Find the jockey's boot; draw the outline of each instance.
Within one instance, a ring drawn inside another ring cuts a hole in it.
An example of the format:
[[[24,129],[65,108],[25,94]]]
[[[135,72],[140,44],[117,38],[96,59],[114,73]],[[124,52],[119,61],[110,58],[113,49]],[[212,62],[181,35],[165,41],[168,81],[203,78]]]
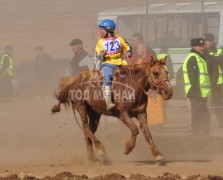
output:
[[[109,110],[115,106],[114,102],[113,104],[111,98],[112,97],[111,94],[111,87],[109,86],[105,86],[103,90],[103,94],[105,101],[105,102],[107,106],[107,110]]]

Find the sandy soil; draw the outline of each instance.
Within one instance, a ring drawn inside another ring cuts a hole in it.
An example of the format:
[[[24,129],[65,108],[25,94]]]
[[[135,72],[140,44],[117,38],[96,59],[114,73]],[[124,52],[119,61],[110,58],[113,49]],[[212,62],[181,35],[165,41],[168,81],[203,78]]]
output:
[[[85,175],[89,178],[94,178],[100,175],[104,175],[113,173],[117,173],[128,178],[132,175],[137,174],[154,177],[161,176],[166,173],[172,173],[171,176],[178,174],[182,177],[186,177],[199,174],[203,176],[212,175],[223,175],[222,167],[223,163],[222,149],[223,151],[223,135],[222,130],[218,128],[214,114],[212,116],[210,137],[201,136],[193,137],[190,131],[190,124],[187,106],[187,101],[169,100],[167,111],[168,121],[161,129],[151,128],[154,140],[157,146],[166,158],[164,162],[156,162],[152,156],[141,134],[139,135],[135,149],[128,155],[124,155],[124,146],[123,142],[130,136],[129,130],[122,124],[117,119],[102,117],[100,125],[96,135],[102,142],[107,150],[107,154],[112,163],[111,165],[103,165],[99,163],[92,164],[87,161],[83,134],[77,124],[73,117],[72,111],[63,109],[59,114],[51,115],[50,110],[56,101],[49,96],[42,101],[37,97],[31,101],[0,104],[1,119],[0,134],[1,153],[0,154],[0,176],[4,177],[12,174],[16,174],[20,177],[27,175],[31,175],[37,177],[43,177],[48,175],[52,177],[61,172],[68,172],[74,175]],[[70,176],[67,173],[60,175]]]

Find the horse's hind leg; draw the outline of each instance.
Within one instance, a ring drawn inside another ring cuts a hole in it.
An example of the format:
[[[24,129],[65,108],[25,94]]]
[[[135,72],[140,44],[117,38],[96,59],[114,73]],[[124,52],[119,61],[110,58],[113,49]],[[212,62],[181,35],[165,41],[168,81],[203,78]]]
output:
[[[87,112],[89,120],[89,126],[93,134],[97,131],[98,126],[100,117],[102,116],[91,109],[89,108],[87,108]],[[85,139],[86,143],[87,151],[88,158],[92,160],[93,161],[97,160],[96,159],[94,155],[93,144],[92,140],[87,136],[85,134]]]
[[[131,133],[131,138],[127,141],[126,141],[125,145],[125,149],[124,153],[126,154],[130,153],[135,146],[136,140],[136,138],[139,133],[139,131],[137,127],[132,120],[126,111],[125,111],[121,113],[120,116],[121,121],[131,130],[132,134]]]
[[[143,114],[140,114],[137,116],[137,120],[138,118],[140,124],[140,128],[143,133],[146,140],[149,144],[151,151],[156,160],[163,160],[164,158],[157,148],[156,147],[154,143],[150,132],[148,126],[146,118],[147,118],[146,113],[141,113]]]
[[[87,112],[89,120],[89,126],[93,134],[96,132],[99,124],[99,119],[100,121],[101,114],[98,113],[88,106],[87,108]],[[95,161],[96,159],[94,156],[92,140],[90,138],[86,137],[86,142],[88,154],[88,156],[93,158]],[[100,156],[102,161],[103,161],[103,163],[107,164],[111,163],[110,162],[104,153],[99,153]]]
[[[72,103],[72,106],[73,110],[77,110],[79,112],[83,125],[83,131],[85,135],[85,137],[87,148],[87,152],[88,158],[90,161],[94,161],[95,159],[94,153],[93,150],[92,142],[94,143],[98,154],[100,155],[104,155],[105,154],[105,150],[103,146],[99,140],[95,137],[92,131],[92,128],[94,132],[95,131],[97,130],[97,127],[100,117],[97,116],[98,120],[98,122],[96,121],[94,121],[98,123],[92,123],[90,124],[88,123],[87,110],[86,104],[79,102],[80,103],[74,102],[76,103]]]

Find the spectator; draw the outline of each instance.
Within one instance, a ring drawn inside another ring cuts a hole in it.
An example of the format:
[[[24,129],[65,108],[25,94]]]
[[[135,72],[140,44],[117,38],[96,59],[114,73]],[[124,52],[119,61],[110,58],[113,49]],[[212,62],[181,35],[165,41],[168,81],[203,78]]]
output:
[[[133,34],[132,38],[133,37],[132,41],[133,45],[133,51],[135,49],[136,51],[136,49],[139,44],[143,44],[144,43],[143,36],[141,33],[137,33]]]
[[[143,44],[138,44],[136,50],[137,55],[138,57],[137,61],[131,63],[138,64],[147,63],[151,58],[152,57],[155,59],[157,59],[155,54],[154,54],[150,52],[148,52],[148,48],[147,45],[146,45],[142,43]]]
[[[216,46],[216,43],[214,42],[215,38],[213,34],[211,33],[205,33],[203,36],[205,43],[205,58],[209,63],[209,73],[211,84],[211,97],[212,103],[214,107],[215,113],[220,127],[223,128],[223,97],[221,89],[222,88],[223,80],[223,71],[222,66],[219,65],[221,64],[218,64],[219,57],[223,58],[222,57],[221,52],[222,54],[222,49],[218,49]]]
[[[174,73],[172,60],[169,54],[168,53],[168,47],[166,45],[162,45],[160,49],[160,51],[157,55],[157,59],[160,60],[166,58],[164,57],[168,57],[166,59],[166,68],[168,71],[169,78],[170,80],[174,78]]]
[[[183,74],[184,78],[185,90],[186,97],[188,97],[190,101],[191,107],[191,113],[192,133],[195,135],[200,135],[198,134],[202,133],[205,135],[209,135],[209,127],[210,113],[207,106],[207,99],[209,95],[210,91],[210,79],[208,73],[207,64],[204,58],[204,42],[203,38],[195,38],[191,40],[191,44],[192,48],[189,55],[188,55],[183,64]]]
[[[14,77],[14,64],[12,55],[13,53],[13,47],[10,45],[9,45],[5,47],[5,51],[2,56],[0,60],[0,78],[1,84],[0,86],[1,90],[1,94],[2,98],[0,98],[4,101],[8,101],[12,100],[13,96],[13,93],[12,80]]]
[[[40,89],[39,96],[43,99],[50,87],[49,86],[50,78],[52,74],[50,69],[52,65],[52,60],[51,56],[44,51],[43,47],[39,46],[35,48],[35,50],[37,55],[35,61],[35,67],[36,77],[38,81]]]
[[[166,113],[164,107],[163,99],[162,99],[161,95],[157,94],[156,93],[156,98],[155,96],[156,101],[150,97],[148,97],[147,112],[148,125],[151,126],[155,127],[157,129],[161,130],[162,126],[160,126],[166,122]],[[148,63],[150,60],[151,56],[153,56],[154,55],[147,51],[149,50],[145,44],[138,44],[137,47],[136,51],[138,55],[138,59],[136,62],[136,64]],[[139,123],[135,121],[135,119],[132,120],[137,124]],[[156,57],[152,57],[155,59],[156,59]]]
[[[88,69],[93,70],[93,60],[91,56],[84,50],[82,41],[79,39],[73,39],[69,44],[71,48],[74,53],[73,59],[72,59],[71,63],[71,67],[72,75],[76,75],[80,73],[80,72]]]
[[[128,60],[128,64],[137,64],[138,59],[139,61],[140,55],[139,56],[138,51],[141,51],[141,54],[144,50],[141,48],[145,48],[147,56],[147,58],[151,59],[150,58],[152,55],[154,59],[156,59],[156,55],[154,51],[153,52],[152,48],[147,45],[144,44],[144,42],[142,34],[138,33],[134,33],[136,34],[133,34],[133,51],[132,56],[130,60],[129,62]],[[138,46],[140,46],[139,48],[138,50]]]

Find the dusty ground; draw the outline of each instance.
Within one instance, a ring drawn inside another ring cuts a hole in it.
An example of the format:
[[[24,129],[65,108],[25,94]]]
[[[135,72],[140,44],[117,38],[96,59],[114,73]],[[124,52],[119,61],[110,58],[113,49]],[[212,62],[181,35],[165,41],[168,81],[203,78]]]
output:
[[[123,125],[116,120],[110,118],[108,123],[105,116],[103,117],[98,131],[97,136],[105,146],[108,156],[112,162],[112,165],[91,164],[87,162],[84,141],[84,137],[73,116],[72,112],[63,110],[60,114],[51,115],[50,109],[56,102],[50,95],[42,101],[39,97],[27,102],[20,102],[16,101],[9,103],[0,104],[0,176],[3,177],[9,176],[8,179],[16,179],[24,177],[31,180],[26,175],[34,176],[40,178],[47,176],[54,177],[54,179],[63,179],[63,177],[76,179],[74,175],[80,175],[79,179],[95,178],[96,179],[122,179],[126,178],[139,179],[145,179],[149,176],[154,177],[160,176],[159,179],[176,179],[192,176],[188,179],[203,179],[209,175],[216,176],[216,175],[223,176],[223,172],[222,168],[223,162],[223,130],[218,128],[214,114],[212,115],[211,128],[211,137],[193,137],[190,131],[190,124],[186,101],[170,101],[167,111],[168,119],[167,124],[163,125],[163,130],[151,129],[156,144],[165,157],[165,161],[161,163],[155,162],[142,136],[138,137],[136,148],[127,156],[123,154],[124,148],[123,142],[129,137],[130,133]],[[97,23],[97,13],[102,10],[129,5],[137,5],[144,4],[145,0],[114,0],[110,1],[102,0],[62,0],[0,0],[0,51],[1,53],[6,45],[11,44],[15,47],[14,59],[16,64],[25,60],[30,60],[35,58],[34,47],[41,45],[54,57],[72,58],[72,54],[68,45],[71,39],[75,38],[79,38],[83,39],[85,48],[91,53],[94,46],[94,35],[93,30]],[[151,1],[152,2],[167,2],[163,0]],[[175,0],[175,2],[183,2],[183,0]],[[201,175],[201,177],[191,175]],[[209,179],[214,179],[214,177],[209,177]]]
[[[132,175],[137,174],[154,177],[160,176],[166,173],[171,173],[170,177],[177,174],[184,178],[193,175],[212,176],[216,175],[223,176],[223,169],[222,171],[223,159],[222,153],[223,147],[223,130],[218,129],[214,114],[212,115],[211,128],[211,136],[207,137],[203,136],[195,137],[190,133],[190,125],[188,111],[186,107],[187,103],[186,101],[171,100],[167,109],[168,121],[161,130],[153,128],[151,129],[155,143],[166,158],[164,162],[155,162],[141,134],[139,136],[135,149],[128,155],[123,155],[124,147],[123,143],[130,135],[129,130],[116,119],[107,119],[103,117],[98,131],[97,136],[102,142],[112,163],[111,165],[103,165],[99,163],[91,164],[87,161],[84,141],[84,137],[81,131],[73,117],[72,111],[63,109],[59,114],[53,115],[49,111],[56,101],[50,96],[41,101],[38,97],[31,101],[0,104],[1,121],[0,132],[0,142],[1,146],[0,161],[0,176],[4,176],[16,174],[20,177],[27,175],[31,175],[37,177],[43,177],[48,175],[52,177],[61,172],[68,172],[74,175],[85,175],[89,178],[94,178],[100,175],[104,175],[113,173],[117,173],[128,178]],[[69,174],[64,173],[57,176],[65,175],[69,177]]]

